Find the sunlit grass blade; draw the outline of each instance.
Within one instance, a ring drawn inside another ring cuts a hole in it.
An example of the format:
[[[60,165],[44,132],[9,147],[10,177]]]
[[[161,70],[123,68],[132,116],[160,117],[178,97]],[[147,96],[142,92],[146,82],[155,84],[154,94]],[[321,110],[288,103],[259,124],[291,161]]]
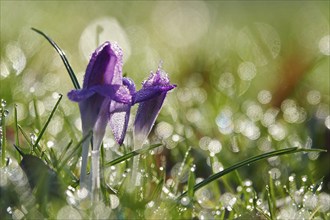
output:
[[[1,165],[4,166],[5,166],[6,160],[6,115],[5,111],[6,111],[4,107],[2,107],[1,110],[1,127],[2,131],[1,142],[1,153],[2,151],[1,160]]]
[[[162,177],[159,182],[155,188],[152,194],[151,198],[152,200],[156,200],[160,197],[161,193],[164,183],[164,179]]]
[[[47,39],[47,40],[55,49],[60,56],[67,70],[73,84],[75,88],[76,89],[80,89],[80,86],[73,70],[68,60],[67,59],[65,54],[63,50],[49,37],[46,34],[39,30],[35,28],[30,28],[34,31],[38,33]]]
[[[89,133],[80,140],[76,145],[68,156],[64,159],[63,159],[58,167],[58,171],[62,169],[64,166],[72,157],[79,148],[80,146],[81,148],[82,143],[92,135],[92,132]],[[69,142],[68,148],[71,144]]]
[[[59,94],[59,98],[54,107],[52,111],[45,124],[41,130],[34,144],[34,147],[38,146],[38,144],[42,137],[45,131],[53,116],[63,96],[62,94]]]
[[[270,174],[269,177],[269,187],[266,187],[266,188],[268,195],[268,204],[271,218],[274,219],[276,215],[275,213],[276,211],[276,202],[274,184],[272,176],[272,174]]]
[[[15,127],[14,125],[15,133],[15,145],[18,146],[20,145],[19,140],[18,130],[18,126],[17,111],[17,106],[15,103],[14,108],[14,123]]]
[[[50,148],[49,154],[52,166],[52,167],[56,169],[58,165],[58,160],[55,153],[53,148]],[[49,163],[48,165],[50,165]]]
[[[127,160],[131,158],[132,157],[142,154],[148,151],[158,147],[162,145],[160,144],[153,144],[155,145],[151,145],[148,147],[143,148],[138,150],[132,151],[126,154],[111,161],[107,163],[105,163],[105,167],[110,166],[112,166]]]
[[[274,219],[274,204],[272,202],[272,197],[271,192],[268,185],[267,187],[266,185],[267,197],[267,201],[269,209],[270,217],[270,219]]]
[[[34,97],[33,101],[34,113],[35,111],[36,125],[37,128],[40,132],[41,126],[40,117],[39,112],[37,106],[37,101]]]
[[[325,150],[321,149],[309,149],[293,147],[292,148],[288,148],[269,152],[259,155],[250,158],[240,162],[220,172],[214,174],[194,186],[194,192],[203,187],[214,181],[227,174],[239,168],[256,162],[265,159],[276,156],[294,153],[303,152],[326,152]],[[180,199],[188,193],[184,192],[177,198]]]
[[[16,125],[18,126],[18,128],[26,141],[29,145],[30,149],[30,152],[31,150],[33,146],[33,145],[30,139],[29,138],[29,137],[20,125],[21,124]]]
[[[189,198],[192,199],[194,194],[194,189],[195,181],[196,177],[195,179],[195,174],[193,170],[190,170],[189,176],[188,179],[188,186],[187,193]],[[192,168],[190,169],[195,169],[193,168]]]

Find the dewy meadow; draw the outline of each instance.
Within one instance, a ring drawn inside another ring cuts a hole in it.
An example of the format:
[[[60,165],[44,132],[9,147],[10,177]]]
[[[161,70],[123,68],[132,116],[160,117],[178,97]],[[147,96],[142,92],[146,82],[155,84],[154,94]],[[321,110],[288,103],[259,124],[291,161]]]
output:
[[[330,214],[330,109],[330,66],[329,3],[270,2],[268,6],[261,2],[208,2],[198,1],[174,2],[59,2],[53,1],[46,5],[30,2],[1,2],[0,123],[1,153],[0,170],[0,219],[268,219],[330,219]],[[77,13],[87,9],[91,12],[82,17]],[[14,7],[19,13],[14,18],[10,12]],[[34,12],[33,16],[25,13],[30,10]]]

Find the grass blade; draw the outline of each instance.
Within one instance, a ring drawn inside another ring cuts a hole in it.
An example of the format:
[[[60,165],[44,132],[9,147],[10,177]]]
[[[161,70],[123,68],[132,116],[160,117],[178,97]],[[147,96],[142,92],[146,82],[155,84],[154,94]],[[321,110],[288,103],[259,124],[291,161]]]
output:
[[[30,152],[33,146],[33,144],[32,144],[30,139],[29,138],[29,137],[23,129],[19,124],[17,124],[18,128],[22,134],[27,143],[29,144],[30,150]]]
[[[43,135],[55,112],[55,111],[57,108],[63,96],[64,95],[60,94],[58,95],[60,96],[53,109],[45,124],[39,134],[37,139],[36,140],[33,146],[36,147],[37,147],[37,146]]]
[[[39,30],[35,28],[30,28],[34,31],[46,38],[47,40],[54,48],[60,56],[65,66],[73,84],[75,88],[76,89],[80,89],[80,86],[73,70],[68,60],[67,59],[65,54],[63,50],[49,37],[46,34]]]
[[[258,161],[272,157],[281,155],[294,153],[301,152],[309,152],[313,151],[320,152],[325,152],[325,150],[319,149],[306,149],[302,148],[292,147],[293,148],[288,148],[269,152],[249,158],[234,165],[220,172],[214,174],[194,186],[194,192],[212,182],[229,173],[239,168]],[[177,198],[180,199],[188,193],[184,192]]]
[[[39,131],[40,131],[41,125],[39,112],[37,106],[37,101],[34,97],[33,100],[33,104],[36,120],[36,126]]]
[[[58,171],[62,169],[65,164],[71,159],[74,154],[79,148],[85,140],[89,138],[92,134],[92,132],[90,132],[80,140],[73,149],[71,153],[64,159],[63,159],[61,163],[58,167]],[[68,146],[68,148],[71,144],[71,141]]]
[[[195,169],[192,167],[190,171],[188,181],[188,191],[187,189],[188,196],[190,199],[191,200],[193,199],[194,193],[194,185],[196,180],[194,171],[192,169]]]
[[[1,158],[1,162],[2,166],[5,166],[6,162],[6,114],[4,106],[1,109],[1,116],[0,114],[1,120],[1,127],[2,131],[1,140],[1,151],[2,153]]]
[[[105,167],[114,165],[127,160],[131,158],[132,157],[136,156],[140,154],[142,154],[148,151],[158,147],[162,145],[160,144],[153,144],[155,145],[151,145],[148,147],[143,148],[138,150],[132,151],[126,154],[111,161],[107,163],[105,163]]]
[[[20,146],[19,142],[18,127],[17,111],[17,106],[15,103],[14,108],[14,121],[15,127],[14,125],[15,133],[15,144],[16,146]]]

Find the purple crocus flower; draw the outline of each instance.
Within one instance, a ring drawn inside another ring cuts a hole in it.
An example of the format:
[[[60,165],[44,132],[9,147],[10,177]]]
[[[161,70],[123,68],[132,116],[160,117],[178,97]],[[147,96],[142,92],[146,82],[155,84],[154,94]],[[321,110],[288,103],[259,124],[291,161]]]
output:
[[[168,91],[169,91],[176,87],[176,85],[171,85],[166,72],[162,69],[160,64],[156,73],[151,72],[149,78],[145,81],[143,83],[142,89],[137,92],[134,97],[134,103],[140,103],[137,112],[134,124],[134,148],[137,149],[141,147],[146,139],[151,130],[154,123],[159,113],[163,103]]]
[[[83,135],[85,135],[91,130],[93,130],[93,138],[102,139],[103,138],[106,126],[109,123],[117,143],[122,144],[126,131],[128,120],[129,110],[132,100],[132,96],[135,92],[135,88],[134,84],[131,80],[122,77],[122,49],[115,43],[111,44],[106,42],[93,53],[90,61],[87,67],[84,79],[83,88],[80,90],[73,90],[67,94],[70,100],[78,102],[81,114]],[[93,149],[97,149],[100,146],[93,146]]]
[[[122,77],[122,49],[115,43],[104,42],[93,54],[87,67],[82,89],[69,91],[68,96],[70,100],[78,102],[81,115],[83,136],[86,136],[92,129],[93,133],[92,154],[92,190],[99,188],[99,149],[104,136],[107,124],[109,124],[116,140],[118,144],[122,144],[126,133],[132,100],[135,90],[134,83],[129,79]],[[82,160],[80,182],[81,188],[88,187],[86,173],[89,144],[90,138],[83,143]]]

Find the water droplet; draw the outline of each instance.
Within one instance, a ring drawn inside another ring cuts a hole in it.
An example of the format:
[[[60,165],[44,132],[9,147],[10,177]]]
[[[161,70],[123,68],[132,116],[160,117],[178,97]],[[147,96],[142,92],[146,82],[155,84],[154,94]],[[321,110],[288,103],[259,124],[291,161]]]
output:
[[[52,141],[48,141],[47,143],[47,147],[50,148],[54,147],[54,142]]]
[[[247,187],[252,186],[252,181],[250,180],[245,180],[243,183],[243,185]]]
[[[7,208],[8,215],[9,213],[11,216],[12,213],[12,209],[10,206],[8,207]]]
[[[3,99],[1,99],[1,107],[5,107],[7,104],[7,102]]]
[[[9,113],[9,112],[6,108],[4,111],[4,116],[7,117]]]
[[[326,127],[330,130],[330,115],[329,115],[325,118],[325,122],[324,123]]]
[[[83,187],[84,188],[82,188],[77,191],[77,195],[78,199],[82,200],[86,198],[87,198],[88,194],[88,190],[87,189]]]
[[[186,206],[190,203],[190,199],[187,197],[183,197],[181,200],[181,204],[185,206]]]
[[[281,171],[277,168],[272,168],[269,172],[269,173],[273,180],[274,179],[278,179],[281,175]]]
[[[319,42],[319,49],[321,53],[327,56],[330,56],[330,35],[325,35],[327,36],[322,37]]]
[[[260,199],[259,198],[256,202],[256,203],[259,207],[262,203],[262,200]]]
[[[120,203],[119,199],[116,195],[112,194],[110,196],[110,200],[111,208],[114,209],[118,207]]]
[[[196,168],[196,166],[197,165],[193,164],[190,169],[191,172],[195,172]]]
[[[36,134],[32,133],[30,133],[31,144],[32,143],[34,145],[37,139],[37,138]]]

